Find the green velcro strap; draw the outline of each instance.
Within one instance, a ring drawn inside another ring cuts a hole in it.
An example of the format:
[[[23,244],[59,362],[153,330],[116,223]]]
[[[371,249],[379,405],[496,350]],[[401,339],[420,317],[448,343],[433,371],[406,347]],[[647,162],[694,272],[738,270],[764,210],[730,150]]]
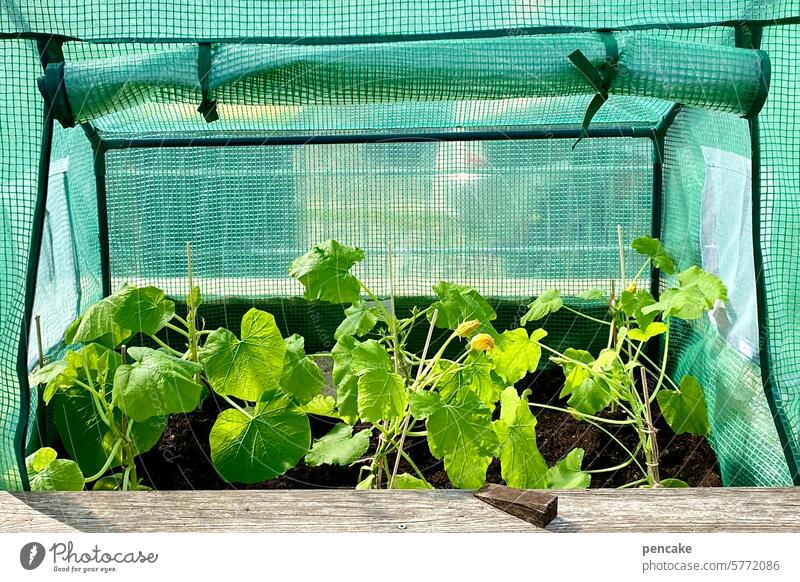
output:
[[[583,53],[580,49],[577,49],[568,56],[569,59],[587,81],[595,90],[599,94],[604,95],[607,99],[607,89],[605,86],[605,80],[598,70]]]
[[[211,67],[211,47],[210,43],[200,43],[198,47],[198,69],[202,99],[197,111],[202,114],[206,122],[210,123],[219,119],[216,101],[209,98],[209,78]]]
[[[587,109],[582,124],[582,134],[572,147],[574,148],[583,138],[588,136],[588,128],[594,116],[608,99],[611,85],[618,71],[618,64],[619,52],[616,40],[612,33],[602,32],[600,34],[606,49],[606,57],[599,67],[595,67],[583,53],[578,49],[569,55],[569,59],[579,72],[596,92]]]

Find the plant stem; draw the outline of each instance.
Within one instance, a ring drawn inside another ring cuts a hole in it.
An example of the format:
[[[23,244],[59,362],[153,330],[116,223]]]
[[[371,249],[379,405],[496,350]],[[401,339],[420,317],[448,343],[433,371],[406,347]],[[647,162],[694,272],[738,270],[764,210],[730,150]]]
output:
[[[625,290],[627,286],[625,276],[625,261],[623,239],[622,228],[619,223],[617,226],[617,234],[619,255],[620,269],[621,285],[620,289]]]
[[[387,243],[387,267],[389,278],[389,293],[390,307],[389,309],[391,316],[389,323],[392,337],[393,348],[393,361],[395,374],[400,374],[400,369],[399,354],[400,350],[398,329],[397,318],[395,308],[395,297],[394,280],[393,263],[392,244],[390,240]]]
[[[573,416],[577,416],[588,421],[602,422],[607,424],[624,426],[636,424],[634,420],[615,420],[586,414],[574,409],[569,409],[561,407],[533,402],[529,402],[530,406],[562,412]]]
[[[640,368],[644,400],[644,407],[645,411],[648,437],[646,445],[650,445],[650,460],[648,463],[648,469],[651,469],[655,487],[660,487],[661,485],[659,466],[659,454],[658,445],[656,437],[656,430],[653,426],[647,379],[644,369]]]
[[[426,380],[428,375],[430,374],[434,367],[440,360],[449,344],[457,337],[456,331],[453,331],[449,337],[445,341],[439,350],[427,365],[422,373],[418,373],[417,381],[415,379],[415,384],[423,380]],[[424,365],[424,359],[422,365]]]
[[[619,439],[599,423],[592,420],[585,416],[581,416],[585,421],[594,426],[603,432],[608,436],[627,453],[640,470],[642,474],[648,473],[636,458],[634,453],[629,450]],[[530,406],[534,406],[556,410],[572,414],[572,411],[571,411],[557,407],[535,403],[529,403]],[[601,422],[609,422],[608,419],[600,419]],[[625,422],[625,424],[631,424],[631,422]]]
[[[640,350],[639,351],[636,356],[636,359],[640,359],[653,366],[656,370],[660,371],[661,367],[657,364]],[[670,376],[665,374],[664,378],[673,388],[677,390],[679,389],[678,385],[674,382]],[[648,370],[646,371],[657,379],[659,377]],[[655,395],[655,391],[651,396],[651,402]]]
[[[124,472],[123,477],[122,487],[122,491],[128,491],[129,489],[130,479],[131,467],[127,466]]]
[[[376,476],[375,482],[376,486],[376,489],[380,489],[382,478],[383,466],[385,459],[385,454],[387,446],[387,440],[386,436],[387,432],[386,428],[378,425],[380,432],[378,446],[376,450],[372,466],[373,471]]]
[[[176,350],[157,337],[158,336],[151,335],[150,338],[161,347],[168,351],[171,354],[177,357],[181,358],[184,354]]]
[[[83,482],[88,483],[94,481],[102,477],[105,472],[109,469],[111,464],[117,455],[123,443],[123,439],[118,439],[115,443],[110,452],[108,457],[103,466],[96,474],[85,478]]]
[[[670,327],[667,323],[667,328],[664,335],[665,337],[664,342],[662,362],[661,363],[659,377],[655,388],[654,389],[654,397],[660,390],[663,384],[664,379],[666,375],[666,370],[669,347],[670,333]]]
[[[76,379],[75,383],[87,390],[90,394],[96,410],[103,423],[110,428],[114,428],[111,422],[112,415],[104,396],[98,392],[95,386],[86,354],[83,353],[81,365],[85,372],[88,384],[82,382]]]
[[[630,457],[622,463],[615,466],[601,469],[589,470],[584,471],[590,474],[596,474],[612,472],[617,471],[628,466],[633,463],[635,457]],[[641,447],[641,443],[634,449],[633,454],[637,454]]]
[[[362,289],[368,296],[371,300],[379,309],[382,313],[385,321],[387,325],[391,325],[392,316],[386,308],[382,301],[380,301],[376,295],[361,281],[357,279]]]
[[[255,417],[246,410],[240,406],[228,396],[223,394],[218,394],[235,409],[245,415],[249,419],[253,421]]]
[[[427,481],[424,476],[422,472],[411,458],[406,452],[401,450],[400,453],[406,460],[412,468],[423,481]],[[392,488],[392,483],[389,488]]]
[[[190,327],[189,326],[188,321],[177,314],[173,314],[173,319],[174,319],[180,323],[186,328]]]
[[[167,322],[164,326],[172,330],[188,339],[189,338],[189,334],[188,332],[169,322]]]
[[[651,260],[648,258],[644,263],[642,267],[637,272],[632,281],[634,284],[638,279],[641,275],[642,275],[644,271],[648,266],[650,264]]]
[[[647,482],[647,479],[641,479],[630,482],[619,487],[617,488],[620,489],[625,489],[634,487],[643,483]]]
[[[407,405],[404,414],[400,439],[397,448],[397,453],[394,466],[391,475],[389,485],[389,489],[393,488],[395,478],[398,473],[401,455],[403,455],[403,450],[410,422],[410,412],[409,405]],[[421,358],[421,362],[425,362],[432,337],[435,323],[438,317],[438,310],[435,310],[432,315],[425,343],[423,347]],[[422,370],[422,364],[417,369],[417,373],[414,384],[415,387],[419,381]]]
[[[540,346],[547,351],[556,355],[558,359],[564,360],[569,363],[587,370],[591,374],[599,377],[613,386],[620,383],[616,380],[609,377],[603,373],[594,369],[584,362],[571,358],[556,350],[540,342]],[[620,402],[616,404],[622,409],[629,414],[632,414],[631,411]]]
[[[612,322],[611,322],[590,316],[578,310],[572,308],[566,305],[562,305],[564,309],[580,316],[586,319],[600,324],[607,325],[612,325]]]
[[[187,269],[189,289],[189,293],[187,297],[187,305],[188,309],[187,318],[187,323],[189,346],[189,350],[191,354],[191,360],[196,363],[199,363],[198,350],[198,339],[197,332],[196,311],[197,307],[194,302],[193,293],[194,286],[191,242],[187,241],[186,247],[187,253]],[[199,369],[195,374],[195,382],[199,384],[201,380]]]

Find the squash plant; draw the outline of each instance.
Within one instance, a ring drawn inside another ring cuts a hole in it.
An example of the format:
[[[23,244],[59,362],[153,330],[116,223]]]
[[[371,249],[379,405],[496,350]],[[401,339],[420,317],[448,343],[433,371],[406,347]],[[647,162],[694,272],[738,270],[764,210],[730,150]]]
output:
[[[541,355],[540,340],[547,335],[542,329],[529,333],[521,328],[499,333],[490,324],[497,317],[491,305],[472,287],[440,281],[433,287],[438,299],[427,309],[413,309],[408,317],[396,316],[393,297],[384,304],[350,269],[364,259],[364,251],[331,240],[316,246],[292,263],[289,273],[304,285],[306,299],[349,305],[336,332],[332,351],[336,404],[327,414],[343,421],[313,445],[305,460],[310,466],[326,463],[345,465],[364,460],[357,488],[430,488],[422,472],[404,448],[408,437],[425,437],[432,455],[442,460],[449,479],[458,488],[478,488],[485,482],[487,468],[494,457],[500,458],[502,476],[513,487],[587,487],[591,476],[580,468],[584,451],[577,449],[550,468],[536,446],[536,421],[527,403],[528,392],[519,395],[513,385],[538,367]],[[420,353],[414,353],[407,340],[416,325],[428,325],[427,339]],[[430,348],[434,328],[447,330],[439,348]],[[378,435],[375,450],[366,457],[371,435]],[[411,473],[399,471],[403,458]],[[499,418],[493,421],[493,413],[499,406]],[[456,355],[447,358],[448,348]]]
[[[83,483],[94,483],[94,489],[144,489],[137,476],[135,458],[158,443],[170,414],[193,412],[211,389],[232,406],[219,414],[210,435],[211,460],[221,476],[231,482],[255,483],[276,477],[295,465],[308,451],[311,438],[308,418],[302,407],[320,395],[324,380],[316,364],[304,354],[302,337],[282,338],[272,315],[252,308],[243,316],[239,336],[224,328],[211,331],[197,328],[197,309],[201,300],[200,289],[193,286],[186,299],[188,311],[185,319],[175,312],[175,304],[158,288],[128,286],[88,308],[65,332],[65,344],[70,346],[63,358],[31,373],[30,382],[45,385],[44,401],[54,408],[54,420],[61,439],[83,477]],[[33,476],[64,464],[47,449],[39,449],[29,461],[29,473]],[[167,344],[158,334],[167,329],[185,341],[178,347]],[[66,487],[64,479],[37,479],[37,486]],[[125,347],[138,338],[146,338],[159,349],[143,346]],[[75,489],[76,479],[69,479],[69,486]],[[71,477],[75,476],[75,467],[70,466]]]
[[[565,407],[533,403],[534,407],[560,410],[598,427],[614,439],[627,453],[627,461],[609,470],[617,470],[634,463],[639,469],[642,477],[626,485],[652,487],[686,487],[686,483],[674,478],[662,478],[659,469],[659,455],[652,406],[656,401],[665,419],[676,434],[686,433],[707,436],[710,430],[703,390],[695,377],[686,374],[677,383],[667,372],[671,325],[676,320],[695,320],[701,318],[718,303],[727,301],[727,289],[720,279],[694,265],[678,273],[675,261],[658,239],[646,236],[635,239],[630,246],[645,258],[633,280],[626,281],[622,236],[619,229],[621,293],[617,296],[613,285],[610,290],[593,290],[581,295],[586,299],[604,299],[608,304],[608,319],[600,320],[569,307],[557,289],[547,290],[531,303],[521,321],[523,325],[563,309],[607,328],[607,346],[595,356],[581,348],[569,348],[562,352],[543,346],[551,355],[550,360],[562,367],[566,380],[560,396],[568,399]],[[675,277],[676,283],[663,291],[657,301],[649,291],[639,286],[639,279],[650,267]],[[602,426],[628,426],[636,432],[639,444],[631,451]],[[648,357],[646,347],[653,338],[663,338],[662,355],[658,362]],[[602,412],[609,410],[621,411],[624,419],[612,418]],[[644,466],[639,459],[641,454],[644,458]]]

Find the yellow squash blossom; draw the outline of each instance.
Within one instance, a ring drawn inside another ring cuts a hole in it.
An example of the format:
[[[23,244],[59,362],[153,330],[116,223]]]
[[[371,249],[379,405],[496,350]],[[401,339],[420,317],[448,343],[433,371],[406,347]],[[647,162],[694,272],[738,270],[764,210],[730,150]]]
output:
[[[492,336],[488,334],[484,333],[478,333],[470,342],[471,348],[475,351],[485,352],[490,350],[495,347],[495,342]]]

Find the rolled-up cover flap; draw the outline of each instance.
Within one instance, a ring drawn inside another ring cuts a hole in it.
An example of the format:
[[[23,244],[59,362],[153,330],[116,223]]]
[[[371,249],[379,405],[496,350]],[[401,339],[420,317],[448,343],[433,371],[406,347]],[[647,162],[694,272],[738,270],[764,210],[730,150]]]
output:
[[[62,125],[69,126],[150,101],[195,102],[211,99],[223,104],[272,105],[329,105],[425,101],[520,98],[593,94],[595,89],[567,58],[578,49],[594,67],[608,67],[609,32],[536,36],[396,42],[390,43],[313,46],[241,44],[212,46],[210,68],[198,66],[198,46],[190,45],[139,55],[63,63],[63,88],[53,87],[60,75],[47,73],[40,81],[43,94],[50,104],[56,97],[65,101],[55,111]],[[757,115],[766,98],[769,82],[769,58],[764,51],[674,41],[632,33],[613,34],[616,51],[610,94],[657,98],[746,117]]]

